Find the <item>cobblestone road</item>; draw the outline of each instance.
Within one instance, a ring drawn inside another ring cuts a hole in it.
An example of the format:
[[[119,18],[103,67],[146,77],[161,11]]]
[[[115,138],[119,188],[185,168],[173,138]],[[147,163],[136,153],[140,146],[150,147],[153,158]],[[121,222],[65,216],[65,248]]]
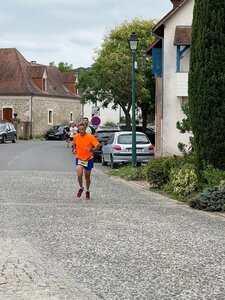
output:
[[[22,239],[1,238],[0,241],[0,264],[1,268],[0,285],[0,298],[3,299],[60,299],[95,299],[94,295],[90,293],[87,289],[81,287],[69,277],[65,273],[63,269],[58,267],[57,261],[53,264],[48,261],[44,260],[42,256],[36,251],[35,251],[27,241]]]
[[[71,299],[142,300],[225,300],[225,218],[219,215],[193,210],[187,206],[140,188],[131,183],[126,183],[118,179],[108,177],[100,172],[101,167],[97,166],[92,175],[92,201],[86,201],[84,197],[78,200],[75,196],[78,187],[74,172],[39,171],[0,170],[0,300],[26,300],[41,299],[45,300]]]

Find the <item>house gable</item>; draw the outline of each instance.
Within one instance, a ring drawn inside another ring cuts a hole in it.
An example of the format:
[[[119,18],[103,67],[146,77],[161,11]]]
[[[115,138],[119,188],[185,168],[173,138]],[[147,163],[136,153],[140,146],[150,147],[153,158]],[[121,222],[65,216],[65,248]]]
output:
[[[180,9],[185,3],[189,1],[190,0],[171,0],[172,4],[173,2],[173,7],[171,11],[158,22],[153,29],[153,33],[157,36],[164,37],[164,30],[165,24],[176,12],[180,10]]]

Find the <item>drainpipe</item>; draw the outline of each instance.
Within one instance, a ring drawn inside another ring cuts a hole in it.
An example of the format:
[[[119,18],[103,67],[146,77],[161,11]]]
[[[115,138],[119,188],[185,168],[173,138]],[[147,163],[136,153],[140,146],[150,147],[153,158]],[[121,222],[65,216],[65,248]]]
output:
[[[162,98],[161,113],[161,117],[163,120],[163,110],[164,112],[163,106],[164,100],[163,102],[164,98],[164,79],[163,81],[164,75],[164,38],[160,36],[153,32],[153,35],[157,38],[162,40]],[[161,121],[161,133],[160,150],[160,154],[162,157],[163,149],[163,128],[162,119]]]

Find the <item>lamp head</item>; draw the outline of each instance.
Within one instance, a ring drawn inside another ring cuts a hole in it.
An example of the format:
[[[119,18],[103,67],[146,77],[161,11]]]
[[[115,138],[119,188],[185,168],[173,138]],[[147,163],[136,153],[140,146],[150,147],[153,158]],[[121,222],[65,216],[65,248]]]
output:
[[[128,43],[129,43],[129,47],[131,51],[136,51],[138,46],[138,38],[136,34],[134,33],[136,32],[132,32],[132,34],[130,36]]]

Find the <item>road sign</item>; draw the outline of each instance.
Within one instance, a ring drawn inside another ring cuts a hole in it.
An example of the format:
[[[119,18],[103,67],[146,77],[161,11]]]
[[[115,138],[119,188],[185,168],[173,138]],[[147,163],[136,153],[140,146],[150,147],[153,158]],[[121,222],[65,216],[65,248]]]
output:
[[[100,117],[100,107],[98,106],[92,106],[92,117],[96,116]]]
[[[100,125],[101,121],[101,120],[98,116],[94,116],[93,118],[92,116],[91,123],[92,125],[96,126]]]

